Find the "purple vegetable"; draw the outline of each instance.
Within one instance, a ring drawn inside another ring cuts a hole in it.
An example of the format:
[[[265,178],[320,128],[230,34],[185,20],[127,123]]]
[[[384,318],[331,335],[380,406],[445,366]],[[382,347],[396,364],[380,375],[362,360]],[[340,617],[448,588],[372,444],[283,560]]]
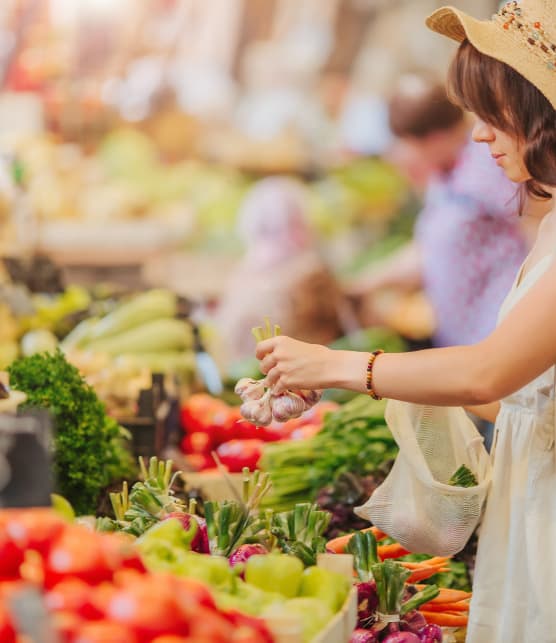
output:
[[[376,590],[376,585],[374,581],[356,583],[358,598],[358,625],[363,627],[368,626],[369,622],[373,619],[378,605],[378,596]]]
[[[245,563],[251,556],[268,554],[268,550],[261,544],[255,543],[241,545],[229,556],[229,563],[231,568],[240,563]]]
[[[417,635],[411,632],[406,631],[404,632],[397,632],[390,634],[383,639],[382,638],[382,643],[421,643],[421,641]]]
[[[412,632],[416,634],[420,635],[421,631],[427,624],[425,617],[421,613],[416,610],[412,610],[405,615],[402,620],[401,625],[401,629]]]
[[[353,631],[350,638],[349,643],[378,643],[378,639],[376,637],[371,631],[365,629],[359,628]]]
[[[176,511],[168,514],[163,520],[174,518],[178,520],[186,531],[191,528],[191,521],[196,520],[198,529],[190,545],[192,551],[208,554],[210,553],[207,529],[205,520],[197,515],[183,512]]]
[[[420,629],[418,633],[421,643],[441,643],[443,637],[441,628],[435,624],[429,624],[424,627]]]

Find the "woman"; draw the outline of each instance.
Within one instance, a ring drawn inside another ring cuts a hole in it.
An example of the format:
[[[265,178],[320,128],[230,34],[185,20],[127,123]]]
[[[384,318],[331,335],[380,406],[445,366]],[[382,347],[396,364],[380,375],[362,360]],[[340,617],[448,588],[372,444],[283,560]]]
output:
[[[468,636],[471,643],[546,643],[556,641],[556,476],[554,387],[556,355],[556,261],[556,208],[552,208],[541,223],[536,241],[500,311],[499,326],[485,339],[475,345],[435,349],[409,354],[369,354],[329,350],[321,346],[304,344],[286,336],[259,343],[256,355],[262,360],[261,369],[278,389],[342,387],[409,402],[470,407],[487,419],[496,419],[493,480],[481,531]],[[491,153],[508,177],[537,199],[549,201],[556,193],[556,0],[525,0],[506,4],[490,21],[478,21],[455,9],[445,7],[432,14],[427,23],[430,28],[461,42],[449,74],[450,90],[461,105],[475,113],[474,140],[488,144]],[[368,391],[366,373],[369,362],[371,374]]]

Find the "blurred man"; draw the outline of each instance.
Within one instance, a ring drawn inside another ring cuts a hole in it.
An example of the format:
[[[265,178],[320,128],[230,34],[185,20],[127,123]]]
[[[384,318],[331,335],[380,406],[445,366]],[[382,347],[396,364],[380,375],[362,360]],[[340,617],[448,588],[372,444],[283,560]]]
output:
[[[398,141],[391,150],[391,159],[423,194],[424,205],[416,223],[414,240],[351,285],[351,293],[371,297],[376,291],[386,288],[414,289],[423,287],[434,311],[436,327],[433,343],[438,346],[476,343],[495,327],[499,308],[527,252],[531,235],[539,216],[544,214],[551,206],[527,203],[520,218],[520,199],[515,187],[491,157],[487,146],[476,144],[471,139],[469,122],[465,114],[450,102],[442,84],[431,78],[411,75],[402,77],[389,101],[389,124]]]

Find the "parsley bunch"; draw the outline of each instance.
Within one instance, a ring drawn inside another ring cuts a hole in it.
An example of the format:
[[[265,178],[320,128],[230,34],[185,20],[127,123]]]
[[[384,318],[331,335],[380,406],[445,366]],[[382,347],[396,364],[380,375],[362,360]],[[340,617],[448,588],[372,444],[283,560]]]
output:
[[[53,354],[44,353],[16,360],[8,369],[11,387],[26,393],[28,397],[25,407],[48,409],[53,417],[56,432],[54,446],[54,465],[58,491],[70,501],[78,514],[94,513],[101,490],[116,479],[133,475],[132,459],[124,444],[125,433],[115,420],[107,416],[105,408],[92,388],[88,385],[75,367],[68,363],[62,351],[58,350]]]

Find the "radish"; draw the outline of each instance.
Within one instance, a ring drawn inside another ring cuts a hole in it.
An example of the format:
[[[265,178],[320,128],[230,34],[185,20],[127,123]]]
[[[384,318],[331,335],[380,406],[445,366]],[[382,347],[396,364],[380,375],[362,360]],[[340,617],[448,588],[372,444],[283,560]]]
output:
[[[353,631],[349,640],[349,643],[378,643],[378,640],[374,634],[374,633],[369,630],[358,628]]]
[[[419,636],[421,643],[441,643],[443,636],[441,628],[435,624],[429,624],[419,630]]]
[[[411,632],[395,632],[390,634],[383,639],[381,643],[421,643],[421,639],[415,634]]]
[[[255,543],[247,543],[249,544],[244,544],[237,548],[229,557],[229,563],[231,568],[240,563],[245,563],[251,556],[268,554],[268,550],[261,544]]]
[[[191,527],[191,521],[195,520],[197,524],[197,531],[193,538],[190,546],[191,550],[200,553],[208,554],[210,553],[206,523],[204,519],[194,514],[176,511],[166,515],[163,520],[167,520],[173,518],[177,519],[181,524],[184,530],[188,531]]]
[[[358,625],[365,626],[373,619],[378,605],[378,598],[376,590],[376,585],[374,581],[367,582],[356,583],[358,607]]]

